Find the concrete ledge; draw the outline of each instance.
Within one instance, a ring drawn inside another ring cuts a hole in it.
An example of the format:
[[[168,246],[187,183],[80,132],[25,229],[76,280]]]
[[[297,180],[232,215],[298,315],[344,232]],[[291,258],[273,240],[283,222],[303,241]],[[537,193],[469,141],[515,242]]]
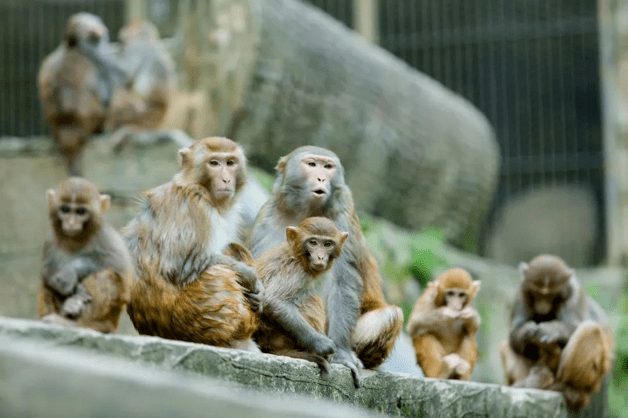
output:
[[[328,399],[398,416],[452,418],[473,417],[565,417],[570,416],[560,395],[551,392],[535,390],[517,390],[497,385],[415,378],[400,374],[364,371],[363,388],[355,389],[348,369],[334,364],[330,377],[320,377],[317,367],[309,362],[276,356],[255,354],[237,350],[220,348],[143,336],[104,335],[90,330],[66,329],[33,321],[0,317],[0,337],[36,342],[40,353],[68,346],[98,354],[105,358],[113,356],[137,363],[152,365],[163,371],[186,371],[207,376],[260,391],[296,395],[307,395],[316,399]],[[9,396],[0,393],[0,403]],[[4,343],[0,343],[0,351],[5,352]],[[28,362],[27,352],[22,362]],[[77,400],[70,392],[67,396]]]

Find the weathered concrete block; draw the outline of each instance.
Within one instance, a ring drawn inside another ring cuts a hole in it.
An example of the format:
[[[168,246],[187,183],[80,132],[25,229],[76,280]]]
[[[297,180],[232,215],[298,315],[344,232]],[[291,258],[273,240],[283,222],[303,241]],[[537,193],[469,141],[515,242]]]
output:
[[[453,418],[473,416],[508,417],[569,417],[562,398],[558,394],[546,391],[514,389],[498,385],[416,378],[400,374],[364,371],[363,387],[355,389],[348,369],[334,364],[330,376],[321,376],[316,365],[302,360],[160,339],[153,337],[140,337],[105,335],[90,330],[66,329],[34,321],[0,318],[0,337],[26,339],[37,343],[39,351],[62,347],[73,347],[110,357],[114,356],[139,363],[151,364],[162,370],[189,371],[267,392],[296,395],[306,395],[318,399],[329,399],[399,416]],[[1,371],[16,371],[0,359]],[[112,365],[111,374],[115,376],[129,376],[120,373]],[[0,399],[6,398],[9,394],[1,394]]]

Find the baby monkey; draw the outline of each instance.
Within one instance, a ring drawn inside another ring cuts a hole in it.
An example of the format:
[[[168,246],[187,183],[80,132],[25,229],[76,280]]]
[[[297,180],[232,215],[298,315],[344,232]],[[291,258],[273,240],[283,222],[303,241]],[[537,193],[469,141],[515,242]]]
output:
[[[300,222],[297,227],[287,226],[286,231],[287,242],[262,254],[256,262],[258,276],[265,288],[264,308],[262,314],[262,322],[254,337],[263,352],[304,359],[317,363],[323,372],[328,373],[330,368],[327,358],[335,352],[336,347],[334,343],[325,333],[327,318],[324,303],[314,288],[314,283],[317,278],[331,268],[334,261],[340,254],[348,233],[339,231],[332,220],[322,217],[310,217]]]
[[[46,321],[68,326],[79,326],[91,328],[103,332],[113,332],[117,327],[120,315],[128,301],[133,270],[130,257],[122,238],[104,217],[110,203],[110,196],[100,195],[96,187],[85,179],[74,177],[61,182],[55,190],[48,190],[47,195],[53,233],[51,239],[44,244],[42,279],[38,299],[38,313]]]

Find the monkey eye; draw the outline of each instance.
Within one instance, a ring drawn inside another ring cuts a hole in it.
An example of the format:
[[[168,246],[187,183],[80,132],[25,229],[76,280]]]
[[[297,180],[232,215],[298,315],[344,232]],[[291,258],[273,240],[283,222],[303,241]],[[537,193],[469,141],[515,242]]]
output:
[[[334,167],[332,164],[328,163],[324,165],[324,168],[330,170]]]
[[[308,243],[308,244],[312,246],[316,246],[317,245],[317,241],[312,239],[313,240],[309,240]]]
[[[60,211],[63,213],[69,213],[70,211],[70,210],[69,206],[65,205],[64,205],[60,207]]]
[[[80,215],[84,215],[86,213],[86,209],[81,207],[76,209],[76,214]]]
[[[215,166],[214,167],[219,165],[219,162],[216,160],[211,160],[210,162],[209,160],[209,165],[211,166]]]
[[[308,165],[311,167],[315,167],[316,165],[316,163],[312,161],[308,162]]]
[[[332,242],[330,241],[325,241],[324,243],[324,247],[329,248],[332,246]]]
[[[231,166],[235,165],[236,161],[235,163],[235,160],[231,159],[227,161],[227,166]]]
[[[452,290],[449,290],[446,292],[447,296],[454,296],[455,294],[456,293]]]

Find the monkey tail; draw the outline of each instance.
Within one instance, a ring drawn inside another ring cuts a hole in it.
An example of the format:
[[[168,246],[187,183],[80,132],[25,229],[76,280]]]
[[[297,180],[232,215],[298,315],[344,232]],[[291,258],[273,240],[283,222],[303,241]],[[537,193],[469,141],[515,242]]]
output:
[[[330,364],[326,358],[315,353],[303,351],[292,349],[281,349],[272,353],[274,354],[294,358],[301,359],[313,362],[317,364],[323,374],[329,374],[331,370]]]
[[[370,369],[377,367],[388,357],[401,330],[403,323],[403,314],[400,308],[396,306],[388,306],[384,308],[370,311],[360,317],[357,322],[352,335],[352,342],[353,348],[359,358],[362,362],[365,368]]]

